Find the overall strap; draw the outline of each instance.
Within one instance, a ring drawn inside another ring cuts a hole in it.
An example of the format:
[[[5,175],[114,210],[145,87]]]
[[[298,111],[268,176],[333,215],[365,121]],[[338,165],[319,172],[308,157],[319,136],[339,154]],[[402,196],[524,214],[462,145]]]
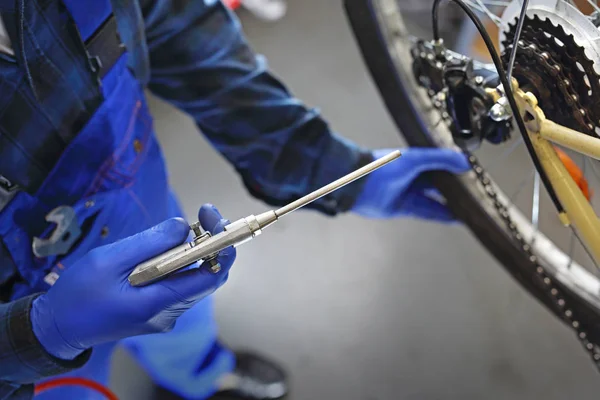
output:
[[[150,67],[148,51],[145,34],[145,30],[144,21],[140,5],[138,0],[110,0],[113,13],[116,19],[119,32],[129,54],[128,64],[136,77],[143,85],[147,85],[150,75]],[[7,12],[16,15],[17,8],[24,4],[26,4],[34,0],[0,0],[0,15]],[[97,0],[78,0],[83,4],[91,4]],[[11,39],[16,43],[17,36],[11,35]],[[42,3],[57,0],[38,0]]]
[[[99,77],[103,78],[125,51],[125,45],[121,42],[121,37],[118,31],[116,20],[112,13],[110,0],[62,0],[63,4],[68,10],[76,25],[78,33],[85,45],[85,49],[92,64]]]
[[[117,23],[118,29],[129,55],[128,64],[138,81],[144,86],[148,83],[150,76],[150,67],[148,51],[145,33],[145,27],[141,8],[138,0],[111,0],[112,7]]]

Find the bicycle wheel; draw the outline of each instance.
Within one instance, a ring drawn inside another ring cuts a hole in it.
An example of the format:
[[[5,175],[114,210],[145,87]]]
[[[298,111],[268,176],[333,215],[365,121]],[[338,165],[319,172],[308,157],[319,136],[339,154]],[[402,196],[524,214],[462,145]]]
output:
[[[504,183],[498,182],[487,172],[479,158],[472,157],[473,169],[469,174],[457,176],[442,172],[431,172],[431,178],[446,199],[448,206],[459,219],[463,221],[481,243],[528,292],[559,318],[570,325],[598,367],[600,355],[600,283],[595,268],[585,256],[574,257],[557,238],[550,238],[539,229],[538,221],[532,221],[504,190]],[[415,47],[419,43],[403,21],[402,0],[345,0],[346,11],[364,60],[394,122],[409,145],[420,147],[444,147],[458,149],[456,135],[448,121],[454,116],[443,115],[431,95],[415,77]],[[521,1],[475,0],[471,5],[482,14],[484,10],[480,6],[488,2],[503,6],[507,9],[519,10]],[[510,143],[502,152],[509,152],[520,146],[517,138],[517,142]],[[532,177],[535,183],[533,191],[539,195],[539,180]],[[506,26],[508,34],[501,34],[505,41],[512,26]],[[475,153],[490,151],[478,148]],[[550,35],[538,32],[547,39]],[[568,44],[557,41],[558,46]],[[554,105],[547,101],[547,107]]]

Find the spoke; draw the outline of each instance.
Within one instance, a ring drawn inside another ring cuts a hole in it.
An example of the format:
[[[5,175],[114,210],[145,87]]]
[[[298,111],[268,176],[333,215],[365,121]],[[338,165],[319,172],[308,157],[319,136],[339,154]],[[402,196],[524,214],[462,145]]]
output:
[[[482,3],[487,6],[495,6],[506,7],[512,3],[510,1],[492,0],[482,0]]]
[[[588,162],[589,162],[587,157],[583,157],[584,165],[583,164],[584,177],[585,175],[585,171],[589,170],[588,169]]]
[[[469,0],[465,0],[465,3],[475,10],[480,12],[485,13],[485,8],[480,7],[479,5],[474,3]]]
[[[600,268],[590,251],[585,243],[579,235],[576,230],[571,224],[570,226],[573,233],[573,234],[577,239],[587,254],[588,256],[595,266],[597,270],[600,270]]]
[[[511,155],[518,147],[524,143],[522,136],[521,138],[511,144],[507,149],[502,152],[500,156],[492,161],[486,169],[489,171],[496,167],[499,162],[502,161]]]
[[[497,16],[492,12],[483,4],[481,0],[474,0],[475,2],[468,0],[464,0],[464,2],[472,8],[482,13],[483,13],[499,27],[504,28],[501,18]]]
[[[534,230],[532,242],[534,242],[539,229],[539,224],[540,202],[540,177],[536,170],[534,178],[534,186],[532,204],[532,215],[531,219]]]
[[[582,154],[581,153],[580,158],[581,158],[583,162],[582,168],[582,172],[584,179],[587,179],[588,163],[591,163],[592,168],[588,168],[591,169],[595,174],[594,163],[589,160],[589,158]],[[594,258],[591,254],[591,253],[585,245],[581,239],[579,239],[587,253],[590,258],[598,270],[600,270],[600,269]]]
[[[589,161],[591,165],[592,169],[591,167],[592,172],[598,181],[600,181],[600,173],[599,173],[595,164],[595,162]],[[586,159],[587,161],[587,158]]]
[[[529,1],[530,0],[523,0],[522,6],[513,41],[513,47],[510,54],[509,61],[507,68],[508,84],[512,86],[511,80],[512,76],[512,72],[514,65],[520,37],[523,27],[525,17]]]
[[[576,233],[575,229],[571,226],[571,233],[569,249],[569,262],[567,268],[571,268],[573,261],[575,246],[575,240],[579,240],[583,247],[583,244],[579,237]],[[583,156],[579,157],[583,160],[583,163],[582,170],[584,178],[586,177],[586,172],[585,174],[587,164],[588,162],[588,158]]]
[[[587,0],[587,2],[596,10],[594,11],[600,12],[600,8],[596,3],[596,2],[591,0]]]
[[[513,204],[514,203],[517,197],[523,189],[527,184],[530,179],[532,179],[537,170],[533,169],[519,184],[517,187],[516,191],[510,196],[510,200]]]
[[[502,27],[502,19],[492,12],[482,1],[483,0],[475,0],[476,3],[482,8],[484,13],[493,21],[500,27]]]

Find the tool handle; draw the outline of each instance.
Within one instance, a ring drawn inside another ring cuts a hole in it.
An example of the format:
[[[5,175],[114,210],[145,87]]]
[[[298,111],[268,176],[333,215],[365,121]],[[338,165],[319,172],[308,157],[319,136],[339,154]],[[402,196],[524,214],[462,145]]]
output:
[[[193,261],[185,265],[180,266],[181,255],[185,254],[187,250],[192,248],[193,242],[177,246],[166,252],[137,265],[133,272],[129,275],[128,280],[132,286],[143,286],[152,283],[170,273],[169,270],[175,271],[193,263]]]
[[[231,246],[237,246],[253,238],[256,233],[253,229],[252,223],[252,219],[249,217],[234,222],[226,226],[224,231],[214,236],[207,234],[196,237],[192,242],[183,244],[172,249],[160,255],[139,264],[130,275],[128,279],[132,286],[143,286],[154,282],[170,274],[201,260],[211,259],[222,250]]]

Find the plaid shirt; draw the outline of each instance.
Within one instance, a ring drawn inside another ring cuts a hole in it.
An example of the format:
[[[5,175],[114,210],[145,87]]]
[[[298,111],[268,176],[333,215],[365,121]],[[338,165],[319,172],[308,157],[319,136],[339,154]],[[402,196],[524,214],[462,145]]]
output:
[[[111,0],[119,31],[129,53],[128,62],[137,79],[154,93],[188,113],[217,150],[234,166],[251,194],[273,205],[280,205],[295,199],[371,161],[371,155],[333,133],[316,110],[308,108],[291,94],[281,82],[268,71],[266,60],[252,51],[244,39],[239,22],[219,0]],[[53,158],[37,160],[33,166],[25,162],[30,154],[36,154],[35,143],[43,143],[50,153],[51,143],[58,154],[76,132],[77,128],[97,106],[97,94],[93,86],[88,85],[81,64],[66,65],[62,75],[79,98],[75,108],[61,109],[55,98],[58,88],[46,78],[35,53],[26,56],[35,49],[16,50],[18,65],[28,65],[27,78],[29,84],[14,88],[30,103],[34,92],[38,101],[56,105],[51,110],[60,122],[44,141],[29,136],[41,130],[22,120],[17,127],[19,146],[10,156],[12,166],[16,163],[32,173],[16,177],[26,180],[33,176],[39,184],[53,165]],[[32,333],[28,316],[31,298],[26,298],[0,306],[0,383],[0,399],[31,397],[31,387],[21,385],[79,366],[89,354],[68,363],[55,359],[45,352]],[[314,203],[312,207],[330,215],[349,209],[361,188],[361,183],[354,183]],[[50,12],[59,0],[0,0],[0,13],[3,18],[19,12],[15,4],[26,4],[25,23],[39,24],[42,18],[35,18],[35,12]],[[70,37],[62,36],[57,38],[69,43],[59,49],[77,50]],[[0,130],[0,148],[4,148],[7,140]],[[3,157],[3,153],[0,158],[0,170],[4,174]],[[23,31],[17,26],[12,28],[15,35]],[[33,32],[51,31],[38,26]],[[59,56],[54,64],[64,62]],[[7,101],[3,93],[0,103]]]
[[[67,361],[58,359],[45,352],[35,336],[32,329],[30,319],[30,306],[36,295],[32,295],[7,304],[0,304],[0,376],[3,381],[0,385],[0,399],[31,399],[33,392],[33,382],[47,376],[60,374],[81,366],[85,364],[91,355],[91,349],[85,352],[72,361]]]

